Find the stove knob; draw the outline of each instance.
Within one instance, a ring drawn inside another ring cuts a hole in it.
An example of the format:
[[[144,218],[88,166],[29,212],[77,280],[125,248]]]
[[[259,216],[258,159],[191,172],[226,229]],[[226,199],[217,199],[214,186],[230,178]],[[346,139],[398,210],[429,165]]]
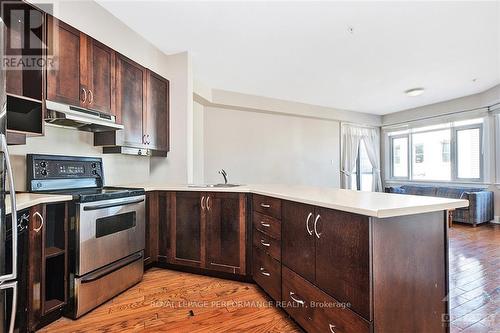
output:
[[[91,166],[94,170],[97,166],[97,165],[94,161],[91,165]]]
[[[97,170],[92,170],[92,174],[95,175],[97,175]]]
[[[43,176],[47,176],[47,170],[46,169],[42,169],[41,171],[41,175]]]
[[[43,161],[39,163],[40,167],[45,168],[47,165],[47,163]]]

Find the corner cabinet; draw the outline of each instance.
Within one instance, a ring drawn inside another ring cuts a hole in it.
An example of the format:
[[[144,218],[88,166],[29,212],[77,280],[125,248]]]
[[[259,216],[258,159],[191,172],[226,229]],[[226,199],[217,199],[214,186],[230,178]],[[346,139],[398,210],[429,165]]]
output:
[[[155,200],[152,196],[150,201],[158,212],[155,216],[159,219],[156,223],[150,221],[156,217],[150,216],[149,222],[152,226],[158,223],[158,251],[157,257],[158,262],[238,275],[246,275],[247,249],[246,214],[247,210],[246,195],[241,193],[179,191],[177,192],[159,192]]]

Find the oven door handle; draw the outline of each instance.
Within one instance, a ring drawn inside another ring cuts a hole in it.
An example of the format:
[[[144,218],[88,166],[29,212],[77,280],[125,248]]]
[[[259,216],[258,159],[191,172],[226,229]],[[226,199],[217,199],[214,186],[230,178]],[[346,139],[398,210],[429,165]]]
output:
[[[129,201],[123,201],[105,204],[88,206],[84,206],[83,209],[85,211],[99,210],[100,209],[115,207],[128,205],[140,203],[144,201],[146,199],[143,198]]]
[[[84,277],[80,280],[82,284],[92,282],[97,280],[104,276],[109,274],[142,258],[143,256],[142,251],[127,258],[125,258],[113,264],[106,266],[95,271],[91,273]]]

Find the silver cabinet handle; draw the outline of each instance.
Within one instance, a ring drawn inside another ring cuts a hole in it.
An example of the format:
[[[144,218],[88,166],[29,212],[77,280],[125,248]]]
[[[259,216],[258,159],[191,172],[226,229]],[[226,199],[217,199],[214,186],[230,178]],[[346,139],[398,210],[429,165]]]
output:
[[[290,298],[295,302],[301,305],[304,305],[305,303],[304,301],[299,299],[293,296],[295,295],[296,295],[296,294],[290,291],[289,294]]]
[[[44,223],[44,219],[42,215],[38,212],[35,212],[33,215],[38,217],[40,220],[40,226],[37,228],[32,229],[37,233],[43,228]]]
[[[94,96],[92,90],[89,89],[89,104],[92,104],[93,102]]]
[[[81,89],[83,93],[83,98],[82,103],[85,103],[87,99],[87,91],[86,89],[82,87]]]
[[[329,328],[331,333],[336,333],[334,329],[336,326],[331,324],[329,324]]]
[[[260,224],[264,227],[270,227],[270,224],[268,223],[263,222],[265,221],[260,221]]]
[[[211,207],[210,206],[210,196],[208,196],[206,202],[206,206],[208,211],[210,211]]]
[[[266,247],[269,247],[270,245],[270,243],[266,243],[262,238],[261,240],[261,244]]]
[[[205,209],[205,196],[202,196],[201,201],[201,208],[203,212]]]
[[[18,241],[17,214],[17,206],[16,201],[15,186],[13,177],[12,166],[10,159],[10,156],[8,151],[7,142],[5,134],[0,134],[0,140],[1,150],[4,154],[5,161],[10,193],[11,209],[12,250],[12,271],[10,274],[6,274],[0,277],[0,283],[8,280],[12,280],[17,278],[17,265],[14,263],[17,263],[18,247],[17,245]],[[6,104],[2,106],[2,111],[6,113]]]
[[[314,232],[317,238],[319,239],[321,234],[317,232],[317,224],[321,217],[319,214],[318,214],[315,219],[314,224]]]
[[[8,333],[14,333],[16,315],[17,309],[17,281],[13,282],[5,283],[0,284],[0,290],[11,289],[13,290],[12,296],[13,298],[12,302],[12,306],[10,318],[9,328]]]
[[[264,208],[269,208],[272,206],[268,204],[261,203],[260,206]]]
[[[309,235],[312,235],[313,233],[313,232],[309,227],[309,222],[311,218],[313,215],[313,213],[309,213],[309,214],[306,220],[306,228]]]
[[[269,276],[272,275],[268,272],[262,267],[260,267],[260,273],[265,276]]]

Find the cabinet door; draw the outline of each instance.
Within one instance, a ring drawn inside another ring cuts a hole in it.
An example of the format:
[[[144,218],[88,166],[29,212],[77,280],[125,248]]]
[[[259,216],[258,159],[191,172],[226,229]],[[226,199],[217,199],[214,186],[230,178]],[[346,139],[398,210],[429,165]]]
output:
[[[206,237],[206,253],[207,257],[206,264],[206,268],[236,274],[245,274],[245,247],[246,241],[245,222],[246,208],[245,195],[236,193],[208,193],[206,198],[206,214],[207,218]]]
[[[49,55],[53,55],[53,62],[48,64],[47,89],[47,99],[52,101],[76,105],[84,104],[88,97],[88,87],[80,84],[81,77],[81,72],[84,72],[82,79],[85,79],[87,70],[85,49],[86,51],[86,46],[81,44],[80,32],[74,28],[48,15],[48,49]]]
[[[145,90],[146,82],[146,69],[122,55],[116,54],[116,106],[117,122],[124,125],[124,129],[121,131],[123,135],[123,143],[135,147],[140,147],[144,146],[143,129],[143,118],[146,108]]]
[[[169,192],[159,192],[158,197],[158,237],[157,235],[158,243],[158,261],[163,262],[171,262],[172,255],[171,254],[171,227],[172,225],[171,220],[171,202],[174,201],[170,198],[174,197],[175,200],[175,193]]]
[[[44,205],[39,205],[31,208],[30,213],[29,230],[28,253],[30,253],[28,265],[28,323],[29,331],[34,331],[39,323],[43,313],[43,298],[44,300],[43,289],[44,282],[43,277],[43,264],[44,260],[43,256],[44,252],[43,243],[44,224],[45,214],[45,209]]]
[[[175,192],[175,195],[171,197],[170,211],[172,224],[171,229],[172,263],[197,267],[204,267],[205,261],[205,241],[203,236],[205,232],[205,223],[201,208],[201,199],[205,195],[198,192]]]
[[[114,114],[115,109],[114,107],[115,101],[114,101],[115,52],[110,48],[92,38],[87,37],[88,43],[88,70],[89,88],[87,104],[89,108],[110,114]]]
[[[308,205],[292,202],[284,201],[282,205],[282,263],[308,280],[314,283],[315,275],[315,237],[312,230],[314,221],[314,207]]]
[[[166,79],[148,70],[147,81],[147,109],[145,126],[144,131],[148,145],[152,149],[166,152],[169,151],[169,81]]]
[[[351,302],[351,309],[357,312],[366,318],[370,320],[370,249],[369,222],[368,217],[324,208],[317,208],[317,213],[320,217],[315,227],[315,232],[320,238],[316,237],[316,286],[325,291],[341,302]]]

